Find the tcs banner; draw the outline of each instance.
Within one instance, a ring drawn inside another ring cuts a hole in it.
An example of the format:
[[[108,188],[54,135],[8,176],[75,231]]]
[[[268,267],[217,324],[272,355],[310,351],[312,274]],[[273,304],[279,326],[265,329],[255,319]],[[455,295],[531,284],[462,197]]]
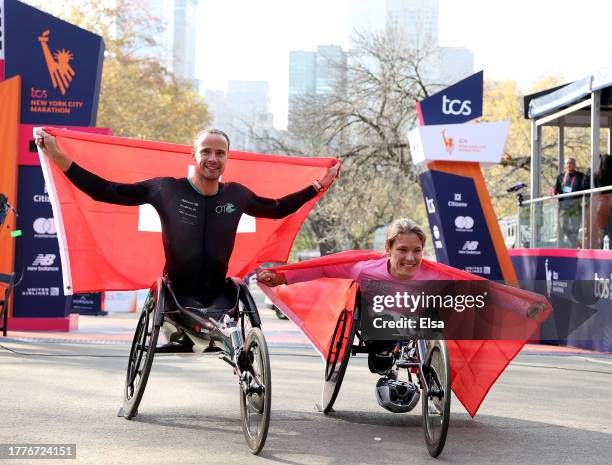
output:
[[[7,78],[19,74],[22,78],[21,123],[41,123],[82,126],[95,126],[104,48],[104,43],[101,37],[52,16],[16,0],[0,0],[0,60],[4,59],[4,73]],[[10,47],[4,48],[5,43]]]
[[[483,88],[483,70],[472,75],[417,103],[417,112],[419,119],[421,125],[434,125],[463,123],[478,118],[482,116]]]

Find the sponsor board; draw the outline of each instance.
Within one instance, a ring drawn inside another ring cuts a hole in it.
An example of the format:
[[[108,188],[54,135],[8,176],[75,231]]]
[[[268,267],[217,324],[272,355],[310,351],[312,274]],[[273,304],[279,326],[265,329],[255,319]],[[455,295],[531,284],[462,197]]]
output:
[[[417,165],[433,161],[445,161],[478,162],[485,164],[495,164],[501,161],[509,127],[509,121],[490,122],[475,124],[439,125],[417,127],[409,132],[409,142],[413,163]]]
[[[63,317],[70,313],[70,308],[62,291],[62,270],[55,224],[41,169],[37,166],[20,166],[18,170],[19,182],[18,196],[19,214],[17,218],[17,228],[22,230],[23,234],[19,239],[19,248],[24,252],[16,254],[15,269],[24,270],[22,280],[15,290],[14,305],[14,317]]]
[[[3,44],[7,45],[4,51],[5,77],[20,75],[22,79],[21,116],[21,123],[69,124],[73,125],[94,126],[96,117],[103,59],[104,43],[101,37],[16,0],[4,0]]]
[[[432,205],[436,208],[427,208],[429,222],[432,233],[436,257],[438,261],[477,275],[491,279],[503,279],[501,267],[498,261],[485,217],[481,206],[473,179],[466,177],[433,170],[421,174],[421,185],[427,206]]]
[[[421,125],[455,124],[463,123],[482,116],[483,100],[483,71],[480,71],[419,102],[417,109]]]

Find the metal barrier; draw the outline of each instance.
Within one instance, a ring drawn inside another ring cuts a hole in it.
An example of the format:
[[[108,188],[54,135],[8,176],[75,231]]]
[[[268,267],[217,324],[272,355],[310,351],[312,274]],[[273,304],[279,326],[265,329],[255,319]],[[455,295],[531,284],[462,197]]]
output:
[[[610,249],[610,242],[612,238],[612,186],[598,188],[570,193],[525,200],[519,204],[518,227],[518,247],[531,248]]]

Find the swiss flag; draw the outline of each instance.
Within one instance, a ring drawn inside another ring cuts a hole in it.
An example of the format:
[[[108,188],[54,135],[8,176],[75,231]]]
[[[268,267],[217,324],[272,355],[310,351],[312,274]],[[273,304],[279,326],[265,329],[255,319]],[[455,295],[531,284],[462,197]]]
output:
[[[77,189],[43,154],[39,153],[53,209],[61,254],[65,294],[106,290],[128,290],[146,288],[161,274],[165,262],[158,216],[151,206],[129,207],[97,202]],[[186,177],[192,167],[191,146],[121,138],[45,127],[47,132],[55,136],[59,146],[71,159],[88,170],[110,181],[130,183],[161,176]],[[326,169],[336,163],[336,159],[278,156],[232,151],[222,181],[240,182],[262,197],[278,198],[306,187],[314,180],[323,177]],[[253,218],[243,214],[227,275],[242,277],[263,262],[284,262],[288,257],[293,241],[306,217],[322,194],[319,194],[293,214],[281,220]]]

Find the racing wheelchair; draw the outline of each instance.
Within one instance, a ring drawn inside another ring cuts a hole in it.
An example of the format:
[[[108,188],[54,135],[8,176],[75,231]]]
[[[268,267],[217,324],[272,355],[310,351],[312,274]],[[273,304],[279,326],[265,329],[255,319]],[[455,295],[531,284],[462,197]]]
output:
[[[360,353],[368,354],[368,364],[371,371],[383,376],[376,385],[376,397],[380,406],[394,413],[404,413],[413,409],[421,398],[424,433],[428,451],[432,457],[438,457],[444,448],[449,424],[451,395],[449,353],[444,339],[426,340],[418,338],[400,341],[372,341],[365,338],[361,329],[361,299],[358,291],[354,310],[344,309],[339,316],[331,340],[330,348],[326,360],[324,384],[321,402],[316,408],[325,414],[329,414],[337,397],[351,356]],[[407,381],[399,380],[398,376],[405,368],[407,375]],[[417,383],[412,383],[414,377]]]
[[[223,291],[203,307],[201,303],[197,306],[187,306],[188,302],[179,300],[173,291],[171,283],[167,277],[157,279],[150,289],[140,315],[134,336],[129,357],[124,393],[124,400],[119,415],[129,420],[136,416],[144,393],[155,353],[217,353],[221,359],[231,366],[238,378],[242,426],[248,448],[254,454],[258,454],[265,445],[269,424],[271,403],[271,375],[268,349],[261,327],[261,322],[256,305],[245,283],[236,278],[226,280]],[[169,343],[157,347],[160,328]]]

